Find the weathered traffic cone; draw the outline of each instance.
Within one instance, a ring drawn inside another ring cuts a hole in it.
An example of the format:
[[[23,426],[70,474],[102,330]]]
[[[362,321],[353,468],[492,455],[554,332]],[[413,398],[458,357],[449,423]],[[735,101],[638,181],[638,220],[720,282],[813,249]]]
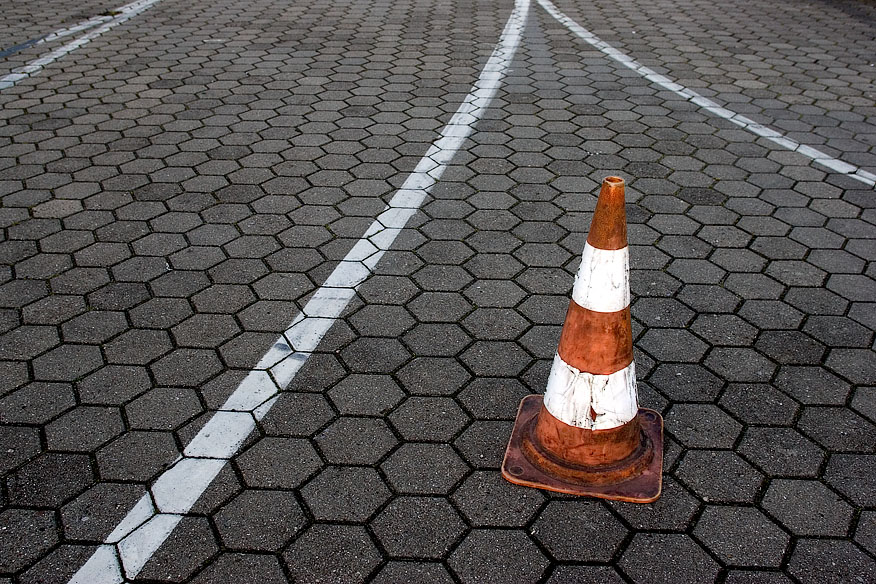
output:
[[[502,475],[512,483],[566,493],[634,502],[652,502],[660,496],[662,483],[663,419],[657,411],[638,408],[630,313],[629,268],[623,178],[609,176],[603,182],[564,324],[544,396],[531,395],[522,400],[502,468]]]

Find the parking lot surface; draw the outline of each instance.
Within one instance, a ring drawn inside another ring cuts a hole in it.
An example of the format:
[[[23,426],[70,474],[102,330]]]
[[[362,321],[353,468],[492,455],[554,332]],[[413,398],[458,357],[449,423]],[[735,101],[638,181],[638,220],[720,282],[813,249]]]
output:
[[[866,2],[816,0],[785,6],[764,1],[512,1],[332,0],[320,3],[148,0],[129,5],[14,1],[0,22],[0,583],[213,582],[699,583],[876,582],[876,37],[876,6]],[[666,444],[662,498],[645,505],[577,498],[513,486],[498,471],[520,398],[544,390],[600,183],[610,174],[626,180],[634,342],[640,404],[664,414]]]

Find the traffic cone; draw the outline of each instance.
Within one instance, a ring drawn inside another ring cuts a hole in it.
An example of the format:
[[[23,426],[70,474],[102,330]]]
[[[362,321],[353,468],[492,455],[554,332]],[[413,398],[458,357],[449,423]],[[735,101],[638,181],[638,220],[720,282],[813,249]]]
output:
[[[623,178],[609,176],[603,182],[564,324],[544,396],[531,395],[522,400],[502,466],[502,475],[512,483],[566,493],[634,502],[652,502],[659,497],[662,485],[663,419],[657,411],[638,408],[630,313],[629,268]]]

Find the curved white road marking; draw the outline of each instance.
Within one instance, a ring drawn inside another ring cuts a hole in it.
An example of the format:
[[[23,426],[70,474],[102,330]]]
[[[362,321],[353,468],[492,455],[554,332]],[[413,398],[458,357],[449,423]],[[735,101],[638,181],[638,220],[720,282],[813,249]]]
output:
[[[801,144],[774,130],[730,110],[639,63],[629,56],[603,41],[563,13],[549,0],[536,0],[540,5],[553,17],[581,39],[612,59],[630,69],[638,73],[650,81],[697,105],[715,115],[731,122],[786,149],[800,153],[834,172],[848,176],[870,186],[876,185],[876,174],[870,172],[831,156],[813,147]]]
[[[234,456],[259,419],[266,415],[282,390],[288,385],[354,296],[356,288],[365,280],[417,210],[492,101],[520,43],[531,0],[516,0],[514,9],[492,54],[472,89],[449,122],[384,210],[317,291],[287,329],[185,449],[184,454],[154,484],[72,579],[69,584],[119,584],[136,576],[219,472],[227,460]]]

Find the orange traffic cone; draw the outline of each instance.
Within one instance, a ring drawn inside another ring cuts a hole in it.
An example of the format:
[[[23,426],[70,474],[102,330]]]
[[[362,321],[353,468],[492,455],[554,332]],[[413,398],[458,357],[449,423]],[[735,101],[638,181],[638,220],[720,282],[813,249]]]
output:
[[[502,468],[502,475],[512,483],[566,493],[634,502],[652,502],[659,497],[662,485],[663,419],[657,411],[638,408],[630,313],[629,270],[623,178],[609,176],[603,182],[564,324],[544,396],[532,395],[522,400]]]

